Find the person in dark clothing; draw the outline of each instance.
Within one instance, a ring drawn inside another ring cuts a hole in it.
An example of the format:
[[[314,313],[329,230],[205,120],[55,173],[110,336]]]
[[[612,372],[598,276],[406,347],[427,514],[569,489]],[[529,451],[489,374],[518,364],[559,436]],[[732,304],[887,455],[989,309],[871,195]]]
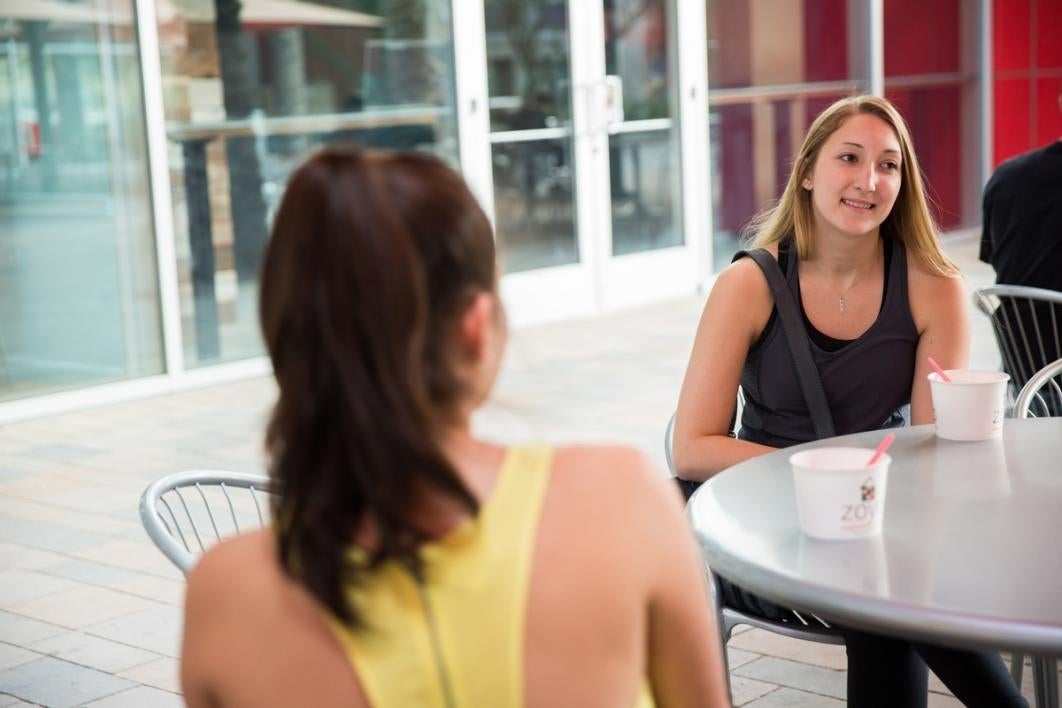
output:
[[[983,223],[979,258],[992,265],[999,284],[1019,285],[1062,291],[1062,136],[1050,144],[1012,158],[999,165],[985,187],[983,199]],[[1062,112],[1062,85],[1057,102]]]
[[[840,100],[824,111],[810,127],[779,203],[753,221],[752,247],[766,249],[778,260],[800,311],[837,434],[854,433],[896,424],[907,404],[912,424],[931,423],[933,416],[928,381],[930,355],[945,368],[966,367],[970,347],[965,288],[958,268],[941,251],[908,129],[896,109],[886,99],[862,96]],[[766,279],[753,259],[740,257],[719,275],[705,306],[678,403],[673,440],[673,459],[680,478],[699,482],[747,458],[817,438]],[[844,629],[848,657],[848,704],[860,708],[878,706],[925,708],[928,699],[927,664],[967,706],[1027,706],[997,654],[941,648]],[[770,604],[724,581],[723,596],[739,604],[738,609],[769,616]],[[738,439],[728,436],[736,392],[740,383],[746,399]]]
[[[1062,291],[1062,137],[1050,144],[1007,160],[996,169],[985,188],[983,199],[983,223],[979,259],[993,265],[997,284],[1023,286]],[[1035,314],[1020,310],[1010,329],[1019,327],[1027,333],[1038,332],[1045,351],[1034,350],[1034,370],[1061,357],[1058,315],[1051,317],[1050,304],[1036,303]],[[1029,373],[1008,370],[1015,390],[1020,389]],[[1062,112],[1062,85],[1057,102]],[[1024,341],[1018,333],[1014,341]],[[1056,314],[1062,309],[1055,305]]]

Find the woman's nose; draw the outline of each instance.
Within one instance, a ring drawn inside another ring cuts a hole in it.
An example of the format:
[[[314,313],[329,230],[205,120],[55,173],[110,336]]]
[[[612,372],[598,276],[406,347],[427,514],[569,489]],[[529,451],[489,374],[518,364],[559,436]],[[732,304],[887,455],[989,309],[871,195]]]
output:
[[[856,187],[858,190],[866,192],[873,192],[876,188],[877,176],[874,168],[869,168],[871,169],[862,170],[857,178]]]

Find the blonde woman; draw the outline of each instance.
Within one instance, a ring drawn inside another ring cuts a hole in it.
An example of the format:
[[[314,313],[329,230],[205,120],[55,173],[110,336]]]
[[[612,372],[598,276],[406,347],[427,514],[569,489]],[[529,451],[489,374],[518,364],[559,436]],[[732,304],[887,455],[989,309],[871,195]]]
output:
[[[935,358],[945,368],[960,368],[967,364],[969,339],[965,289],[958,269],[941,251],[910,136],[902,117],[888,101],[867,95],[839,100],[811,124],[779,203],[754,221],[751,246],[766,249],[774,257],[799,307],[837,435],[900,425],[932,422],[927,356]],[[716,281],[702,315],[680,397],[674,432],[674,460],[681,479],[699,482],[743,460],[816,437],[765,275],[742,251]],[[997,655],[945,650],[852,632],[847,634],[849,704],[855,706],[925,706],[927,698],[926,661],[967,705],[1002,706],[1025,705]],[[771,610],[769,604],[723,581],[724,598],[752,612]],[[728,436],[739,383],[746,398],[739,438]]]

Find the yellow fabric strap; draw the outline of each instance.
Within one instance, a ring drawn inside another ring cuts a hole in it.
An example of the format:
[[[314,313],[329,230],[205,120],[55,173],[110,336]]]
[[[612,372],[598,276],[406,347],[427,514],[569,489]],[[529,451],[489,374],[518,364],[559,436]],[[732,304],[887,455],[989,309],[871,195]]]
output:
[[[476,518],[421,549],[427,577],[421,589],[406,570],[393,562],[384,565],[348,594],[369,626],[354,633],[330,616],[328,621],[345,649],[371,704],[378,708],[394,706],[447,707],[445,682],[457,708],[484,706],[518,708],[524,704],[524,628],[531,567],[539,519],[552,465],[552,449],[529,447],[508,450],[492,494]]]

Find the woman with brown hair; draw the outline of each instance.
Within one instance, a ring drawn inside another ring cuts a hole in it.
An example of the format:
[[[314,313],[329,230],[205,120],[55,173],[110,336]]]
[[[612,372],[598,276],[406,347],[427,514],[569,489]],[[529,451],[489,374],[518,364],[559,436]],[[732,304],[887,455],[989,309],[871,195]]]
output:
[[[696,550],[670,486],[638,455],[626,449],[595,447],[503,447],[474,437],[469,419],[492,389],[507,338],[490,224],[462,180],[447,166],[429,156],[329,150],[312,157],[293,174],[277,214],[260,281],[261,324],[280,393],[265,438],[278,495],[274,504],[275,528],[233,538],[207,554],[189,577],[181,681],[189,706],[435,706],[449,708],[532,706],[727,706],[721,648]]]
[[[899,425],[933,422],[928,379],[930,355],[945,368],[964,368],[970,350],[966,294],[959,270],[942,252],[928,207],[921,175],[907,126],[893,105],[881,97],[859,96],[836,101],[814,120],[804,140],[779,203],[754,222],[751,247],[768,250],[767,267],[777,267],[800,315],[796,326],[806,332],[813,365],[826,398],[825,411],[838,436]],[[742,251],[716,281],[702,315],[679,401],[674,430],[674,460],[681,479],[699,482],[745,459],[817,438],[812,407],[805,398],[765,271]],[[997,654],[947,649],[844,630],[848,656],[848,705],[923,708],[927,702],[927,663],[964,704],[985,707],[1026,705]],[[757,614],[773,614],[778,608],[720,578],[721,592],[727,603]],[[738,384],[746,397],[738,438],[729,435]]]

